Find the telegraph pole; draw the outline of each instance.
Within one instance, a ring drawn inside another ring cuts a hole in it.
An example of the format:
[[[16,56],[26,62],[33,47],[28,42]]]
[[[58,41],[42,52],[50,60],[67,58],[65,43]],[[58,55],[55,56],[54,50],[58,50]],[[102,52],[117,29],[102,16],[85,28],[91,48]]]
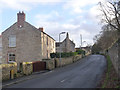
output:
[[[82,47],[82,34],[80,34],[81,45],[80,48]]]

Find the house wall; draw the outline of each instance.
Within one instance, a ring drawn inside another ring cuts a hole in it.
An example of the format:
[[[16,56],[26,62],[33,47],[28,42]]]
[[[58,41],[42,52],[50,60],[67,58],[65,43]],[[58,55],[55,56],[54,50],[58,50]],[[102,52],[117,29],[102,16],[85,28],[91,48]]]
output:
[[[55,40],[54,40],[46,34],[43,32],[41,32],[41,41],[42,45],[41,43],[42,49],[42,58],[45,59],[50,58],[50,53],[52,53],[56,52],[55,45]]]
[[[42,60],[41,55],[41,41],[40,37],[41,33],[40,35],[41,32],[34,27],[29,24],[26,22],[24,22],[24,27],[20,28],[18,28],[17,23],[16,23],[9,28],[7,30],[2,33],[3,51],[3,63],[7,63],[8,59],[8,53],[12,53],[12,52],[16,54],[16,62],[18,63],[22,62],[26,62],[37,61]],[[9,39],[8,39],[10,35],[16,35],[16,47],[14,48],[10,48],[9,45]]]
[[[69,39],[68,37],[67,39],[66,39],[61,43],[59,47],[56,47],[56,52],[75,52],[75,46]]]

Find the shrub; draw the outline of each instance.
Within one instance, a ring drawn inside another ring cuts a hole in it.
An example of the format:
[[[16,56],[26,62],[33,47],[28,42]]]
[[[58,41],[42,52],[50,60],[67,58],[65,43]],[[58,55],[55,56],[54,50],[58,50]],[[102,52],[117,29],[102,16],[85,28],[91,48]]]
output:
[[[70,56],[74,56],[78,54],[77,52],[65,52],[61,53],[61,58],[70,57]],[[60,58],[60,53],[50,53],[51,58],[56,58],[54,57],[59,58]]]
[[[81,49],[76,51],[78,54],[82,54],[85,55],[85,51]]]
[[[50,57],[53,58],[55,58],[56,54],[57,53],[50,53]]]

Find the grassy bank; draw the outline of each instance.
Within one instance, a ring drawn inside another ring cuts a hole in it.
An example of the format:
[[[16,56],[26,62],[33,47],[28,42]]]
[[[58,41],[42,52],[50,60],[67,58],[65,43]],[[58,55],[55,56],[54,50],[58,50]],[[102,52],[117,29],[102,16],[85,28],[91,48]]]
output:
[[[105,55],[105,56],[107,60],[107,68],[102,78],[102,80],[101,80],[99,85],[97,86],[100,88],[120,88],[120,84],[118,80],[117,73],[116,73],[111,61],[109,56],[107,55]]]

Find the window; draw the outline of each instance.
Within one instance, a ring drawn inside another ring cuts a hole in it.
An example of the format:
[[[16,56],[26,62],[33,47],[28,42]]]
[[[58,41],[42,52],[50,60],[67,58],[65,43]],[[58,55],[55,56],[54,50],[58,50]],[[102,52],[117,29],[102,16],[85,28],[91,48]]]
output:
[[[9,38],[9,47],[16,47],[16,36],[15,35],[11,35]]]
[[[8,54],[8,61],[15,61],[15,54]]]

